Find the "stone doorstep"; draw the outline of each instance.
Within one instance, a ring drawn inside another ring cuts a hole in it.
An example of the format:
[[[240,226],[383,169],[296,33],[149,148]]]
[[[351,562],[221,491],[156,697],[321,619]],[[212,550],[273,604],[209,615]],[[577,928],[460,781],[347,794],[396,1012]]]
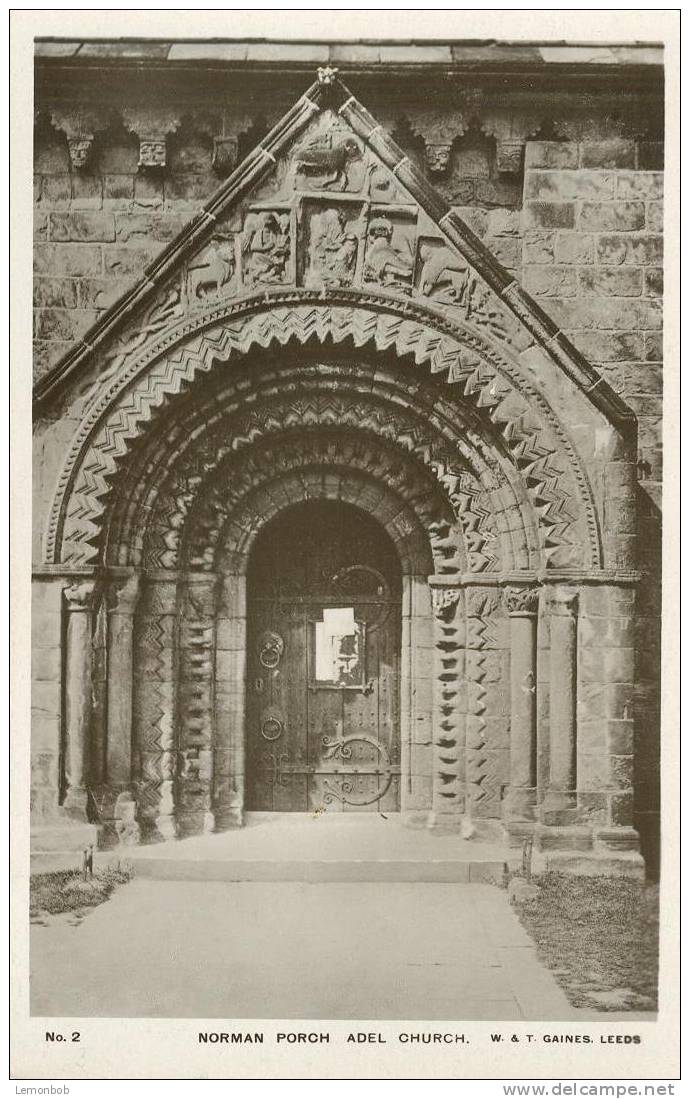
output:
[[[140,857],[131,849],[123,849],[123,853],[139,878],[176,881],[277,882],[403,882],[472,883],[497,884],[502,880],[506,863],[502,860],[486,861],[416,859],[412,860],[388,859],[369,860],[343,859],[323,860],[313,859],[293,860],[157,858],[149,856]],[[95,865],[106,865],[113,854],[99,853],[94,860]],[[510,869],[516,869],[518,865],[511,862]]]

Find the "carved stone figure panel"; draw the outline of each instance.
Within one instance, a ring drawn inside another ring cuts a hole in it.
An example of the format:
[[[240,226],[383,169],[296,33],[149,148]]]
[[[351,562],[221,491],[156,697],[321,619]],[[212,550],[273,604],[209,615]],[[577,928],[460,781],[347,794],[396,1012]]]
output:
[[[368,226],[363,275],[363,284],[407,294],[411,293],[415,262],[416,223],[413,217],[386,209],[374,208],[371,213]]]
[[[236,292],[236,269],[235,238],[233,234],[217,232],[206,247],[188,266],[187,292],[190,305],[205,303],[210,299],[229,296]]]
[[[252,289],[258,286],[267,286],[287,283],[294,280],[293,267],[293,232],[291,212],[287,209],[250,211],[246,216],[242,236],[242,276],[245,287]]]
[[[362,208],[360,204],[344,203],[322,207],[306,202],[301,226],[305,241],[302,258],[304,269],[304,285],[311,288],[351,286],[355,280],[363,232]]]

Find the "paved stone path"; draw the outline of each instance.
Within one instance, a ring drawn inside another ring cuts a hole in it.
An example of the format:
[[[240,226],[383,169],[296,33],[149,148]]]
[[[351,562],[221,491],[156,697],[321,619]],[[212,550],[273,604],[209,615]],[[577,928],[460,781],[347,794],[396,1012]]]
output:
[[[53,1016],[270,1018],[503,1020],[582,1018],[538,959],[532,943],[508,903],[506,893],[490,885],[435,883],[174,882],[138,879],[117,890],[110,901],[91,911],[77,927],[71,917],[50,918],[47,925],[32,925],[31,966],[31,1014]]]

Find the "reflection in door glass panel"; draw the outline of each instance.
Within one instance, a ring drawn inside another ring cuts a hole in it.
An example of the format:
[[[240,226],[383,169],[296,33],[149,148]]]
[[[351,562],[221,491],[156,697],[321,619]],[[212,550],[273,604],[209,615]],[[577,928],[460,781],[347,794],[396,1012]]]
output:
[[[331,684],[337,686],[355,686],[361,684],[364,678],[364,649],[363,624],[356,621],[354,615],[354,607],[346,608],[326,608],[323,612],[323,621],[314,623],[313,642],[315,679],[317,683]]]

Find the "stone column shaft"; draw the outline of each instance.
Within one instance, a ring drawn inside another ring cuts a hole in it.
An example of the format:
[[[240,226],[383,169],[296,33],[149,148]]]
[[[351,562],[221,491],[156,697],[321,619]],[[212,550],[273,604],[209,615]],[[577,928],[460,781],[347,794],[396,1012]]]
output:
[[[139,577],[134,574],[123,583],[112,587],[109,594],[107,659],[107,736],[106,773],[108,785],[119,789],[128,787],[132,778],[132,713],[133,691],[133,625],[139,589]]]
[[[88,747],[92,704],[91,685],[92,655],[92,618],[94,581],[86,580],[74,584],[64,589],[67,611],[65,692],[65,743],[64,764],[66,791],[63,807],[69,815],[82,820],[87,820]]]
[[[550,613],[550,725],[549,748],[549,787],[544,807],[550,810],[571,809],[576,805],[577,701],[577,596],[570,593],[554,593],[551,598]]]
[[[536,699],[537,677],[537,610],[539,594],[537,588],[525,589],[510,589],[506,595],[510,621],[511,714],[510,729],[510,784],[504,809],[507,819],[525,821],[534,819],[534,808],[536,801],[536,722],[537,718]]]

